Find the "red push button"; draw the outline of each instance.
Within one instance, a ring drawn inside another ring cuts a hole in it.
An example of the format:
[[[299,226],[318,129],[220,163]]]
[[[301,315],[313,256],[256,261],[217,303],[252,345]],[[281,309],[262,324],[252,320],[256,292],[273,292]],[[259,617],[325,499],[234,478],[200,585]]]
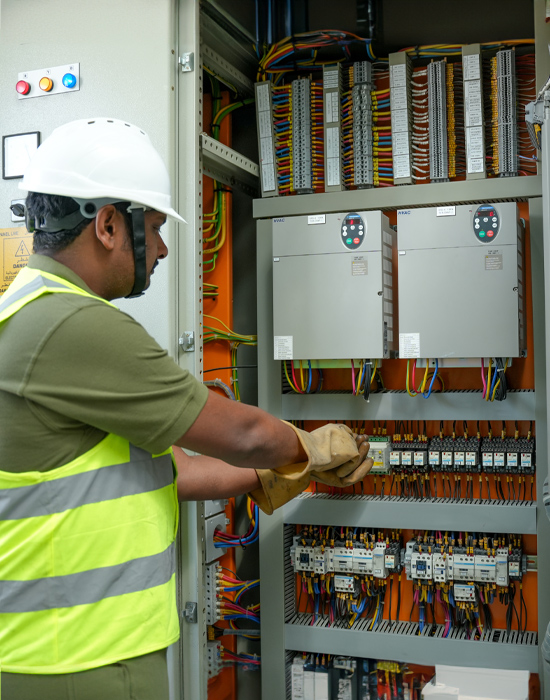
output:
[[[353,243],[357,245],[358,244],[360,243],[360,239],[358,238],[354,238]]]
[[[16,91],[20,94],[25,95],[29,93],[31,87],[29,83],[23,80],[21,80],[17,82],[16,87]]]
[[[491,237],[494,235],[494,232],[492,231],[488,231],[487,234],[490,238]]]

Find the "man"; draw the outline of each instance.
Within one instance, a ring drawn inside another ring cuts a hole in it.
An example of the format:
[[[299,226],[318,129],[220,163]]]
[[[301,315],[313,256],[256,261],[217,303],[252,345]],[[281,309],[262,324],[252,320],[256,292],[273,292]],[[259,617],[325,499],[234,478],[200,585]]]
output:
[[[254,407],[230,401],[211,392],[173,362],[139,324],[111,304],[112,299],[140,295],[149,285],[157,263],[169,253],[159,232],[167,217],[184,221],[171,207],[169,178],[165,166],[143,131],[119,120],[95,119],[73,122],[55,130],[35,154],[20,186],[29,192],[26,202],[27,229],[34,232],[34,254],[0,301],[0,413],[3,417],[0,444],[0,657],[3,700],[166,699],[167,693],[165,649],[179,637],[175,595],[175,538],[178,522],[177,499],[214,499],[249,492],[268,514],[308,486],[311,478],[342,487],[363,478],[373,461],[364,461],[369,445],[343,426],[331,425],[306,434]],[[180,447],[201,453],[189,458]]]

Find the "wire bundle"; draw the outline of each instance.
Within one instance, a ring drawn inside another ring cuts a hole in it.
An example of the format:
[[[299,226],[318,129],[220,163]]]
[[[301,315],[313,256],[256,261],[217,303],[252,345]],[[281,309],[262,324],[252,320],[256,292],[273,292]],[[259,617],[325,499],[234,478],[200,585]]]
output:
[[[235,664],[243,667],[243,670],[251,670],[260,666],[261,664],[261,657],[255,654],[251,654],[241,653],[237,654],[230,651],[222,646],[221,649],[221,661],[232,665]]]
[[[342,74],[344,88],[341,97],[341,117],[342,139],[342,161],[343,183],[345,187],[350,188],[354,183],[354,149],[353,126],[353,107],[352,90],[354,82],[353,77],[353,67],[351,64]]]
[[[369,360],[361,360],[359,372],[356,374],[353,360],[351,360],[352,391],[355,396],[363,395],[367,399],[370,394],[370,389],[376,377],[378,371],[378,359],[375,359],[374,364]]]
[[[430,171],[429,150],[429,128],[428,105],[428,93],[427,68],[417,68],[413,70],[412,87],[412,113],[413,117],[412,134],[412,168],[415,180],[429,180]]]
[[[259,510],[257,505],[247,496],[247,511],[250,521],[249,527],[247,533],[242,536],[218,530],[215,531],[214,540],[214,548],[246,547],[257,542],[259,538]]]
[[[392,132],[391,127],[390,93],[389,88],[385,87],[371,91],[373,122],[373,186],[393,186]],[[375,68],[374,74],[375,84],[378,85],[388,77],[387,69]]]
[[[528,103],[535,100],[536,96],[536,87],[535,58],[534,54],[516,56],[517,97],[518,101],[518,146],[519,152],[518,157],[521,163],[520,175],[535,175],[537,171],[536,160],[537,162],[537,153],[531,141],[525,120],[525,108]]]
[[[218,328],[205,324],[204,328],[203,343],[208,343],[220,340],[230,342],[231,347],[232,382],[233,390],[236,400],[240,400],[240,393],[238,380],[237,357],[237,350],[240,344],[252,346],[257,345],[257,335],[245,335],[239,334],[233,331],[219,319],[210,315],[204,314],[203,318],[214,320],[224,328]]]
[[[292,140],[292,85],[281,85],[272,88],[273,115],[275,136],[275,153],[276,159],[279,195],[289,194],[292,188],[292,161],[293,157]]]
[[[264,80],[269,77],[278,85],[285,73],[297,73],[301,71],[310,71],[313,66],[319,66],[325,63],[335,63],[334,57],[329,61],[318,60],[319,50],[328,47],[339,47],[342,51],[343,55],[340,61],[351,59],[350,46],[356,44],[362,45],[366,51],[367,57],[371,60],[375,59],[371,46],[371,40],[362,38],[349,32],[334,30],[323,30],[319,31],[306,32],[287,37],[265,49],[260,59],[257,80]],[[256,50],[259,57],[259,47],[255,46]]]
[[[481,363],[481,375],[483,386],[483,399],[487,401],[501,401],[506,399],[507,393],[507,387],[506,372],[509,362],[509,358],[504,362],[503,358],[495,358],[493,369],[493,358],[490,358],[487,373],[487,378],[485,378],[485,367],[483,357]]]
[[[284,374],[289,387],[296,393],[318,393],[322,390],[323,380],[323,374],[321,369],[316,370],[318,375],[317,384],[313,390],[313,372],[310,359],[307,362],[308,366],[307,373],[307,380],[305,376],[306,372],[303,366],[303,361],[299,359],[299,375],[300,381],[297,381],[294,361],[283,361]],[[289,372],[288,363],[290,363],[290,374]]]
[[[245,619],[259,625],[259,616],[260,604],[255,604],[244,607],[242,599],[247,593],[259,586],[260,579],[242,580],[231,570],[224,567],[219,567],[216,576],[216,605],[218,621],[229,622],[229,628],[214,626],[208,628],[208,637],[211,642],[224,635],[237,636],[255,640],[259,640],[259,630],[255,629],[238,627],[236,621]]]
[[[430,359],[426,358],[426,366],[423,378],[417,389],[415,389],[416,385],[415,375],[416,369],[416,360],[413,360],[412,369],[412,376],[410,370],[410,360],[407,360],[406,389],[409,396],[414,397],[420,394],[423,398],[428,399],[434,390],[434,383],[437,379],[440,383],[440,393],[445,390],[444,384],[442,379],[438,373],[439,367],[437,358],[435,361],[435,367],[433,371],[430,371]],[[411,387],[411,380],[412,382],[412,390]]]
[[[312,177],[312,187],[315,192],[323,192],[325,179],[324,166],[324,123],[323,100],[323,85],[322,81],[311,81],[311,155]]]

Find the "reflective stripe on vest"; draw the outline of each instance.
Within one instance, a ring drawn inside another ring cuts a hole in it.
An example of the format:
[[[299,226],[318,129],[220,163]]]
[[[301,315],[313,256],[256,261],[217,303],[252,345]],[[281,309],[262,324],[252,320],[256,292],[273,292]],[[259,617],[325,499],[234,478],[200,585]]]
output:
[[[165,648],[178,639],[179,627],[175,599],[175,540],[178,522],[177,492],[171,450],[155,456],[110,433],[91,450],[67,464],[46,472],[0,473],[0,659],[3,671],[43,674],[69,673],[97,667]],[[34,299],[48,293],[73,293],[104,301],[54,275],[25,267],[0,301],[0,325]]]

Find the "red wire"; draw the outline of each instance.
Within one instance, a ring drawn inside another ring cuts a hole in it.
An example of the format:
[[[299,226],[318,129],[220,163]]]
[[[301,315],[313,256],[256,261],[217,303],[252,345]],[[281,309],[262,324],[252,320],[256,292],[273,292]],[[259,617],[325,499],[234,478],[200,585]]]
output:
[[[291,360],[291,367],[292,375],[295,386],[299,393],[304,393],[303,390],[301,390],[299,385],[297,381],[296,380],[294,368],[293,360]]]

